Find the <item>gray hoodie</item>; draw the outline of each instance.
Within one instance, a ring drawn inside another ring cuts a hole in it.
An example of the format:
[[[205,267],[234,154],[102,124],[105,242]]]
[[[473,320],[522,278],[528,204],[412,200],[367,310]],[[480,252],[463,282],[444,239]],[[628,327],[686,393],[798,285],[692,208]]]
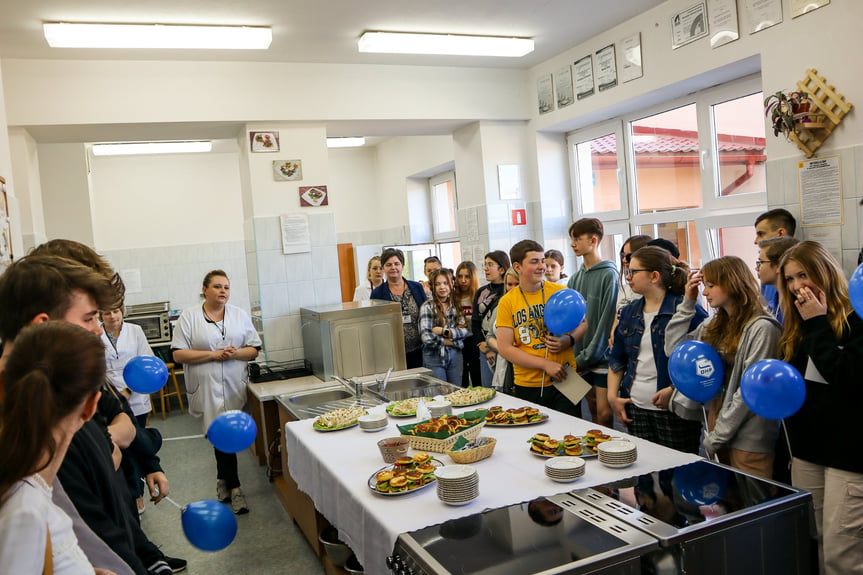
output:
[[[575,343],[574,351],[578,370],[607,368],[610,351],[608,341],[615,316],[618,288],[618,272],[614,262],[603,260],[588,269],[584,265],[568,280],[568,287],[577,291],[586,299],[586,309],[587,331],[584,337]]]
[[[726,390],[714,429],[704,438],[703,445],[710,453],[716,453],[722,446],[755,453],[772,453],[779,433],[778,421],[766,419],[754,414],[744,403],[740,390],[740,379],[747,368],[759,360],[776,357],[782,327],[771,315],[754,317],[744,326],[731,371],[725,373]],[[704,322],[691,332],[687,332],[690,320],[694,314],[695,302],[684,298],[666,329],[665,352],[670,356],[676,346],[683,341],[696,339],[700,340],[704,329],[713,319]]]

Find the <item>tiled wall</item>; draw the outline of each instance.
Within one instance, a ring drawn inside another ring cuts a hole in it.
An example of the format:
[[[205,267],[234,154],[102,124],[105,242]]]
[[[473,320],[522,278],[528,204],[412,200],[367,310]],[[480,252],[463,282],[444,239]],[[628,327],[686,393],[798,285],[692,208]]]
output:
[[[341,303],[341,296],[334,216],[331,212],[308,213],[310,234],[311,252],[296,254],[283,254],[279,218],[275,216],[253,218],[247,226],[246,252],[249,269],[250,290],[259,292],[259,306],[253,307],[253,314],[262,323],[267,361],[274,362],[304,358],[300,319],[300,308]]]
[[[510,201],[459,209],[458,214],[463,259],[470,259],[481,269],[483,255],[494,250],[502,250],[508,254],[512,245],[524,239],[530,239],[543,243],[543,229],[539,202]],[[516,209],[526,209],[526,225],[512,225],[512,212]],[[468,239],[467,232],[474,217],[477,224],[477,239]]]
[[[169,301],[173,310],[199,305],[203,276],[212,269],[222,269],[228,274],[231,285],[231,303],[246,310],[250,309],[246,264],[243,241],[223,242],[104,251],[104,255],[115,269],[123,275],[123,270],[140,269],[142,293],[126,293],[126,304],[134,304]]]

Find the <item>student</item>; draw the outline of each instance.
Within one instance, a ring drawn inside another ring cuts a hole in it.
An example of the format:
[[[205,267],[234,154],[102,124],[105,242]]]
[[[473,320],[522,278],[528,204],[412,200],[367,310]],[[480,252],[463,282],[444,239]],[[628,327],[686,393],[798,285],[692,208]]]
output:
[[[495,365],[495,371],[491,386],[508,394],[514,393],[514,374],[512,365],[504,358],[498,355],[497,361]],[[506,293],[519,286],[519,276],[511,266],[505,274],[504,284]],[[489,347],[497,354],[499,350],[497,342],[496,329],[493,329],[492,333],[488,335],[487,342]],[[492,311],[492,325],[496,325],[497,307]]]
[[[564,256],[559,250],[550,249],[545,252],[546,275],[546,279],[551,282],[558,283],[562,285],[567,285],[567,274],[563,273],[564,265],[565,265]]]
[[[803,241],[787,251],[781,261],[777,287],[785,320],[780,346],[781,356],[804,375],[807,396],[800,410],[785,420],[792,454],[792,485],[812,493],[818,534],[823,542],[822,574],[831,575],[860,573],[863,568],[863,540],[860,536],[861,488],[863,484],[863,445],[859,440],[859,421],[863,408],[860,379],[860,359],[863,354],[863,321],[854,311],[849,300],[848,285],[840,265],[828,250],[817,242]]]
[[[620,270],[618,286],[618,298],[616,307],[618,312],[625,306],[632,302],[641,296],[634,293],[625,280],[626,274],[632,253],[645,246],[648,242],[652,240],[651,236],[642,234],[631,236],[625,240],[620,252]]]
[[[383,282],[383,270],[380,256],[373,256],[368,262],[367,267],[366,282],[356,287],[353,298],[354,302],[370,301],[371,292]]]
[[[770,479],[773,474],[774,447],[779,433],[778,422],[765,419],[751,412],[743,401],[740,390],[740,380],[744,372],[757,361],[776,357],[782,326],[761,306],[758,285],[744,261],[736,256],[727,256],[710,261],[699,271],[691,272],[684,298],[666,327],[665,352],[669,356],[679,343],[688,339],[696,339],[707,343],[718,352],[723,361],[725,377],[721,391],[709,403],[708,432],[702,443],[708,455],[717,454],[722,462],[755,475]],[[703,297],[716,312],[712,318],[689,330],[694,315],[700,284],[703,284]]]
[[[436,256],[430,256],[424,259],[424,264],[423,271],[426,279],[420,282],[425,292],[427,297],[430,297],[432,292],[430,281],[430,275],[432,271],[442,268],[442,261]]]
[[[480,360],[482,384],[485,387],[491,387],[495,368],[495,363],[498,357],[497,349],[491,349],[487,341],[494,328],[493,312],[504,292],[504,275],[510,267],[509,255],[500,250],[496,250],[485,254],[483,268],[486,279],[489,283],[479,289],[475,295],[471,320],[471,329],[476,341],[478,350],[484,357],[485,361]]]
[[[60,575],[93,574],[94,568],[79,545],[74,532],[72,519],[52,501],[52,485],[73,436],[95,413],[101,384],[105,374],[104,349],[98,337],[74,325],[60,321],[51,321],[25,328],[16,338],[14,351],[9,354],[5,369],[5,395],[0,422],[0,553],[4,573],[54,573]],[[103,568],[96,573],[112,573]]]
[[[684,420],[668,410],[672,389],[668,369],[668,357],[665,351],[665,330],[681,300],[686,287],[688,266],[680,262],[673,263],[671,255],[663,248],[646,245],[632,254],[626,276],[632,290],[643,297],[623,308],[615,331],[614,342],[609,362],[608,383],[608,399],[616,418],[628,427],[630,433],[670,448],[697,454],[700,446],[701,422]],[[698,304],[689,326],[690,331],[700,324],[708,315]]]
[[[463,343],[468,334],[467,321],[460,306],[455,301],[453,294],[453,279],[451,270],[442,268],[431,271],[432,297],[423,304],[420,310],[420,333],[423,344],[423,366],[432,370],[435,377],[456,385],[461,385],[463,364],[462,353]]]
[[[602,222],[595,218],[582,218],[572,224],[569,230],[571,245],[575,255],[582,258],[583,266],[569,279],[568,287],[579,292],[586,300],[587,333],[574,347],[576,365],[584,378],[592,387],[587,397],[593,421],[607,427],[613,426],[613,419],[607,396],[608,357],[610,353],[608,341],[616,314],[618,272],[613,262],[601,259],[599,248],[604,232]]]
[[[474,297],[479,287],[478,271],[474,263],[470,261],[463,261],[456,267],[454,294],[455,303],[460,306],[467,323],[469,334],[464,340],[464,347],[462,352],[463,360],[462,387],[481,386],[482,382],[480,362],[480,356],[475,338],[472,332],[472,317]]]
[[[576,369],[572,347],[585,333],[588,325],[584,322],[569,334],[550,335],[544,324],[544,307],[550,296],[565,287],[555,283],[544,281],[545,263],[544,250],[540,244],[532,240],[522,240],[511,247],[510,254],[514,270],[519,274],[519,286],[502,297],[498,307],[497,326],[497,338],[500,354],[514,365],[515,396],[577,417],[581,415],[580,405],[575,405],[552,384],[566,377],[566,367]]]
[[[757,245],[762,240],[775,237],[793,237],[796,230],[796,221],[792,214],[786,210],[781,208],[777,208],[763,213],[757,217],[754,223],[755,231],[755,237],[754,244]],[[763,297],[766,302],[773,302],[778,301],[778,296],[776,290],[773,285],[767,284],[762,284],[761,291]]]
[[[761,286],[775,286],[777,282],[779,273],[779,265],[781,258],[786,251],[797,244],[799,240],[790,236],[778,236],[758,241],[759,253],[755,268]],[[778,291],[773,290],[774,297],[766,301],[768,309],[781,324],[783,320],[782,311],[779,302]]]

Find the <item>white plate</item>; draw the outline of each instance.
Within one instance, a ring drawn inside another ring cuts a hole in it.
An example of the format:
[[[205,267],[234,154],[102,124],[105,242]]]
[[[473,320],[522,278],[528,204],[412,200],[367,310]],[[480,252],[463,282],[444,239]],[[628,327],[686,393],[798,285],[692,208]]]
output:
[[[546,461],[545,466],[547,469],[551,469],[564,471],[575,470],[585,467],[585,461],[581,457],[575,456],[559,456]]]
[[[582,476],[578,476],[570,478],[560,478],[548,476],[550,480],[560,483],[570,483],[575,481],[581,477]]]
[[[636,462],[632,461],[627,463],[619,463],[621,464],[614,463],[610,463],[600,460],[600,463],[609,467],[616,468],[624,468],[630,466]]]
[[[445,482],[448,480],[464,480],[476,474],[476,468],[468,465],[452,465],[435,469],[435,474],[437,477]]]
[[[637,449],[635,444],[629,441],[621,440],[613,440],[597,444],[597,449],[601,452],[612,454],[621,454],[636,450]]]
[[[384,426],[373,428],[369,428],[360,426],[360,430],[361,429],[366,432],[377,432],[388,428],[387,427],[386,425]]]

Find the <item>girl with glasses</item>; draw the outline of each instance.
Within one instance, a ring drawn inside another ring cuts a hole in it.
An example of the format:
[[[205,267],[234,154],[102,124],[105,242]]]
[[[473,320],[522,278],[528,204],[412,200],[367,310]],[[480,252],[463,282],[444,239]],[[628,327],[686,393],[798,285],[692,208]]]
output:
[[[681,262],[675,263],[667,250],[653,246],[645,246],[633,253],[624,275],[633,292],[642,296],[622,309],[615,332],[608,373],[608,398],[615,416],[634,435],[674,449],[695,453],[700,450],[701,422],[684,420],[668,410],[671,382],[668,372],[668,357],[665,351],[666,328],[683,296],[686,287],[688,267]],[[691,331],[708,316],[702,307],[695,304],[695,312],[688,326]]]
[[[743,401],[740,390],[740,380],[744,372],[757,361],[775,357],[782,326],[761,306],[759,286],[743,259],[733,256],[726,256],[707,262],[700,272],[693,272],[687,284],[686,297],[679,305],[666,330],[665,352],[669,355],[679,343],[685,340],[696,339],[709,344],[719,353],[724,365],[725,380],[721,390],[708,404],[708,432],[702,443],[708,454],[718,454],[721,462],[768,479],[773,475],[774,450],[779,430],[777,422],[755,415]],[[703,297],[715,311],[712,318],[690,331],[689,326],[694,315],[700,284],[703,284]],[[700,420],[700,413],[693,418]]]

